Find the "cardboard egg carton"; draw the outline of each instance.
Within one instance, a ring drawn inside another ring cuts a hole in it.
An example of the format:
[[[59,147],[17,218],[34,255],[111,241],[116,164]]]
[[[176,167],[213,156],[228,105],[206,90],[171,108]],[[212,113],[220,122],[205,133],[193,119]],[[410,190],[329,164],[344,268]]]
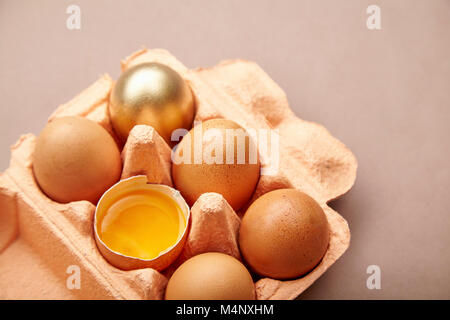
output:
[[[0,298],[121,299],[162,299],[168,278],[183,261],[197,254],[211,251],[222,252],[241,259],[238,244],[238,234],[242,212],[236,213],[220,194],[204,193],[191,208],[190,231],[181,255],[167,270],[160,272],[149,268],[129,271],[120,270],[110,265],[101,255],[96,246],[93,233],[93,217],[95,206],[86,200],[64,204],[56,203],[45,196],[37,185],[32,172],[32,158],[36,137],[26,133],[12,148],[10,167],[0,177]],[[242,60],[224,61],[211,68],[188,69],[167,51],[142,49],[122,61],[122,70],[143,62],[159,62],[170,66],[187,80],[195,96],[197,122],[220,117],[230,119],[247,129],[277,129],[279,134],[279,165],[276,175],[262,175],[250,203],[264,193],[281,188],[297,188],[315,198],[325,211],[330,227],[330,240],[328,250],[320,263],[308,274],[298,279],[283,281],[266,278],[255,278],[257,299],[294,299],[313,283],[342,255],[349,245],[350,233],[346,220],[328,206],[327,202],[347,192],[355,181],[357,164],[354,155],[322,126],[299,119],[290,109],[285,94],[271,78],[255,63]],[[149,182],[171,185],[171,149],[152,127],[139,125],[134,127],[122,151],[123,169],[122,178],[138,175],[146,175]],[[100,124],[114,136],[108,113],[108,103],[113,81],[108,75],[104,75],[72,100],[58,108],[49,119],[72,115],[84,116]],[[78,274],[80,282],[73,280]]]

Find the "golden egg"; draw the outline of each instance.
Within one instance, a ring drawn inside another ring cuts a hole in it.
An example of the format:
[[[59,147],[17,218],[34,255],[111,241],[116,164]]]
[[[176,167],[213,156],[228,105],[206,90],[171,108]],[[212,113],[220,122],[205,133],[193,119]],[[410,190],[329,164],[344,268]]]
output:
[[[233,257],[222,253],[212,252],[196,255],[182,264],[173,274],[168,283],[165,294],[166,300],[255,300],[255,287],[251,275],[242,263]]]
[[[252,203],[246,212],[242,220],[239,237],[239,244],[241,252],[245,260],[255,272],[262,276],[278,279],[286,279],[299,277],[310,271],[320,262],[328,247],[329,239],[329,227],[326,215],[319,204],[312,198],[306,194],[295,189],[279,189],[265,194]]]
[[[188,85],[185,81],[176,71],[165,65],[157,63],[142,63],[124,71],[115,84],[111,93],[109,110],[113,127],[116,133],[124,143],[125,142],[131,129],[138,124],[145,124],[154,127],[161,136],[170,144],[171,136],[172,132],[176,129],[181,128],[189,129],[191,127],[194,115],[194,101],[192,93]]]

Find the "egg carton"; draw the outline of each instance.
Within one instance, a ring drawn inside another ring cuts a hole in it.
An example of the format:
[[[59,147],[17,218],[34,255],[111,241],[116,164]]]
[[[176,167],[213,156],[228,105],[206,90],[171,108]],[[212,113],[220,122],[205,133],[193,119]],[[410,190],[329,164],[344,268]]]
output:
[[[36,140],[34,135],[26,134],[12,147],[10,167],[0,176],[0,298],[57,299],[162,299],[168,279],[175,269],[185,260],[200,253],[213,251],[226,253],[242,260],[238,246],[238,232],[243,211],[236,213],[220,194],[204,193],[191,208],[190,229],[186,243],[179,257],[167,270],[160,272],[150,268],[126,271],[115,268],[104,259],[96,246],[93,231],[94,205],[87,201],[78,201],[65,204],[57,203],[45,196],[37,185],[32,172],[32,155]],[[309,273],[298,279],[283,281],[267,278],[255,278],[256,299],[295,299],[330,267],[349,247],[350,233],[346,220],[326,204],[330,201],[342,195],[352,187],[356,177],[357,162],[351,151],[320,125],[299,119],[290,109],[285,93],[256,63],[243,60],[226,60],[211,68],[188,69],[167,51],[160,49],[143,49],[122,60],[122,70],[143,62],[158,62],[168,65],[181,74],[189,84],[195,97],[196,111],[195,122],[216,118],[230,119],[247,129],[277,129],[279,134],[279,166],[277,175],[262,175],[250,203],[266,192],[281,188],[296,188],[312,196],[323,208],[330,226],[329,246],[321,262]],[[138,175],[146,175],[149,182],[171,185],[171,149],[151,126],[139,125],[133,128],[122,151],[123,172],[122,178]],[[114,81],[106,74],[93,84],[69,102],[58,107],[48,120],[66,116],[83,116],[100,124],[115,137],[108,113],[109,96]],[[73,279],[78,275],[79,283]]]

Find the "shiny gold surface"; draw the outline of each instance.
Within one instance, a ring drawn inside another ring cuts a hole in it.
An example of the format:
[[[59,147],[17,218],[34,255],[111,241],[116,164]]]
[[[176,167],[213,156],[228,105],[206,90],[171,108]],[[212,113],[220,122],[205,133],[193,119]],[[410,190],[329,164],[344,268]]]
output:
[[[192,93],[188,85],[180,75],[168,66],[157,63],[144,63],[135,66],[125,71],[118,79],[111,93],[109,109],[113,126],[120,139],[125,142],[131,129],[138,124],[145,124],[150,125],[155,128],[162,137],[170,144],[170,138],[173,130],[180,128],[190,129],[194,115],[194,101]]]

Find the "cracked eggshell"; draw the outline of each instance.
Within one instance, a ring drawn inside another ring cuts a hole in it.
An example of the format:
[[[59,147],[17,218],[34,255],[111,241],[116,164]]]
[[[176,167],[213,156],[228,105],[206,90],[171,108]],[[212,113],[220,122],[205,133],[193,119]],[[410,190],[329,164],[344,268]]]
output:
[[[158,271],[165,269],[178,257],[182,250],[188,234],[190,219],[190,209],[181,195],[178,191],[168,186],[160,184],[152,184],[147,182],[147,177],[140,175],[121,180],[104,193],[99,201],[95,212],[94,221],[94,234],[98,249],[106,260],[112,265],[123,270],[131,270],[145,268],[152,268]],[[113,250],[106,245],[99,235],[99,223],[108,212],[108,208],[116,202],[122,196],[132,191],[138,191],[141,190],[154,190],[162,193],[174,200],[180,207],[183,213],[186,223],[183,230],[179,235],[176,243],[165,250],[160,252],[158,256],[152,259],[142,259],[137,257],[129,256]]]

